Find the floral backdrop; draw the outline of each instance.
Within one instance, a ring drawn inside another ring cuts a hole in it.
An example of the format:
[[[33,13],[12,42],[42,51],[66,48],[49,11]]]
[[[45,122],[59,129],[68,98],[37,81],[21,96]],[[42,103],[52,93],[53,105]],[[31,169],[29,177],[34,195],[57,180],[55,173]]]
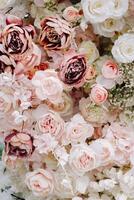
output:
[[[7,200],[119,200],[134,200],[134,0],[12,0],[0,0],[0,200]]]

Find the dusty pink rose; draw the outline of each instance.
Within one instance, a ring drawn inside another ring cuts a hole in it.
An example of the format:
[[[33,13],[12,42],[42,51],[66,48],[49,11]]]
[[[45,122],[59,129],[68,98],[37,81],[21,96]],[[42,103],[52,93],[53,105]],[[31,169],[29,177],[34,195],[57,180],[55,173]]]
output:
[[[23,20],[20,18],[14,15],[11,15],[9,14],[7,15],[5,21],[6,19],[6,23],[7,25],[12,24],[16,24],[22,26],[23,24]]]
[[[74,86],[79,87],[83,84],[85,80],[85,76],[87,71],[87,65],[86,61],[85,56],[81,54],[77,54],[73,51],[69,51],[69,52],[65,54],[63,61],[61,63],[59,71],[59,77],[64,83],[65,84],[69,86]]]
[[[13,130],[7,137],[6,135],[5,142],[5,151],[7,155],[17,157],[24,158],[28,157],[33,153],[34,149],[33,142],[33,138],[28,134],[24,132],[19,132],[15,130]]]
[[[83,175],[84,173],[94,169],[98,166],[98,161],[96,159],[96,155],[95,153],[88,145],[84,144],[78,144],[80,145],[76,145],[72,147],[70,154],[69,160],[69,164],[71,168],[75,173],[79,175]]]
[[[105,78],[112,79],[117,78],[118,74],[119,76],[119,71],[117,63],[115,63],[115,62],[111,60],[107,60],[102,67],[102,73]]]
[[[4,46],[0,44],[0,73],[9,72],[13,73],[16,65],[15,61],[6,53],[3,47]]]
[[[25,182],[29,189],[30,190],[32,191],[35,196],[42,196],[44,197],[49,195],[53,193],[54,187],[53,182],[54,182],[52,174],[48,171],[43,169],[38,169],[32,172],[27,173],[26,176]]]
[[[86,139],[91,137],[93,135],[94,129],[92,125],[86,122],[82,116],[83,115],[78,114],[74,115],[71,119],[71,121],[66,123],[66,130],[64,135],[63,136],[63,140],[65,144],[73,143],[84,142],[85,142]]]
[[[75,8],[72,6],[67,7],[64,11],[63,14],[64,19],[70,22],[73,22],[77,20],[79,16],[79,11]]]
[[[31,28],[30,31],[26,28],[22,26],[15,24],[10,24],[5,27],[2,33],[2,43],[4,47],[6,50],[6,52],[16,60],[19,61],[25,59],[32,51],[33,44],[32,41],[32,32]]]
[[[96,84],[91,90],[91,92],[90,97],[93,102],[97,104],[101,104],[105,102],[107,100],[108,94],[107,90],[105,88],[98,84]]]
[[[51,102],[56,104],[57,103],[61,103],[62,101],[63,85],[61,81],[59,79],[56,72],[54,70],[48,69],[49,70],[41,71],[37,71],[34,76],[32,80],[32,84],[34,85],[36,94],[39,99],[43,100],[47,100],[47,99],[51,101]]]
[[[40,44],[46,49],[49,50],[58,50],[63,49],[69,46],[71,42],[72,32],[72,30],[68,22],[62,19],[58,16],[48,17],[44,18],[41,22],[41,26],[42,28],[41,33],[39,39]]]
[[[46,134],[48,133],[55,137],[55,138],[59,140],[63,134],[64,132],[64,128],[65,124],[63,120],[58,113],[54,112],[50,110],[48,112],[41,116],[42,117],[38,119],[37,122],[38,127],[41,132]]]

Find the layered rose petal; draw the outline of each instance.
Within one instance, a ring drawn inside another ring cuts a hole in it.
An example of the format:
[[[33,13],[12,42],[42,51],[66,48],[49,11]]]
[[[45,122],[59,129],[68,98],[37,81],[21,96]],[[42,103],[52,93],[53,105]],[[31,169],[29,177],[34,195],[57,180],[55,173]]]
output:
[[[91,92],[90,97],[93,102],[97,104],[101,104],[105,102],[107,100],[108,94],[107,90],[100,85],[98,84],[94,86],[91,90]]]

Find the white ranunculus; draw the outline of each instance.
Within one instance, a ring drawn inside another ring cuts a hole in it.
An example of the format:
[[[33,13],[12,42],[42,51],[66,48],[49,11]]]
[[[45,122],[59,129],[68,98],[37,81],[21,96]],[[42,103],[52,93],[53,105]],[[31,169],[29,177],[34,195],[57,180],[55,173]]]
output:
[[[0,0],[0,10],[4,9],[8,7],[9,7],[14,4],[16,0]]]
[[[106,1],[107,0],[82,0],[81,2],[84,14],[86,20],[92,23],[97,23],[102,22],[111,16],[111,14],[114,8],[114,0],[110,0]]]
[[[107,18],[104,22],[95,24],[93,25],[95,33],[101,35],[105,37],[113,37],[115,33],[115,31],[116,31],[120,32],[123,28],[125,23],[123,19],[118,20],[110,18],[108,20]]]
[[[112,54],[114,58],[115,58],[117,62],[124,63],[132,63],[130,62],[134,61],[134,34],[130,33],[127,33],[121,36],[116,40],[112,49]]]

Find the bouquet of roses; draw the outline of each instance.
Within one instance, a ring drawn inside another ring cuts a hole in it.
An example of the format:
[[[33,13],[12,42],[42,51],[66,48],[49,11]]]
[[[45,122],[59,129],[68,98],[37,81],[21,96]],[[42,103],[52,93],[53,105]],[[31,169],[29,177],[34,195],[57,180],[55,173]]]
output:
[[[36,0],[0,0],[0,7],[0,123],[0,150],[1,154],[0,169],[0,199],[5,200],[62,200],[66,199],[79,200],[134,200],[134,0]]]

